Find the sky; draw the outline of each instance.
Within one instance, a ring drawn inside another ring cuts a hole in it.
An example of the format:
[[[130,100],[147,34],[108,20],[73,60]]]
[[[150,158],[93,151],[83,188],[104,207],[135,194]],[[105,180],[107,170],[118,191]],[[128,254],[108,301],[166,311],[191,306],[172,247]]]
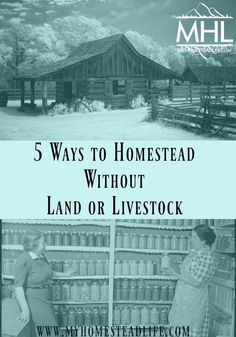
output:
[[[200,1],[192,0],[20,0],[16,1],[12,0],[0,0],[0,29],[9,25],[9,23],[15,23],[19,22],[39,25],[52,22],[55,18],[78,14],[91,18],[95,18],[103,23],[104,26],[111,26],[116,28],[123,33],[129,30],[137,31],[141,34],[146,34],[150,36],[162,46],[174,45],[176,40],[177,28],[178,20],[174,17],[186,13],[197,6]],[[228,20],[227,34],[236,41],[236,0],[207,0],[203,2],[210,7],[213,7],[223,14],[227,14],[233,16],[234,20]]]

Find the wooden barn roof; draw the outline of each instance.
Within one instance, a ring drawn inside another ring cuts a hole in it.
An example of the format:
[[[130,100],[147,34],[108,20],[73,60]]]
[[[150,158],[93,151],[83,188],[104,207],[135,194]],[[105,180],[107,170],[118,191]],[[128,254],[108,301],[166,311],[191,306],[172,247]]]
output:
[[[87,42],[81,44],[66,58],[53,63],[46,66],[40,69],[23,72],[19,74],[18,78],[25,79],[42,79],[49,74],[51,74],[58,71],[73,65],[89,59],[95,56],[106,53],[113,45],[117,43],[119,39],[124,38],[137,55],[156,66],[170,78],[178,78],[181,76],[171,70],[144,56],[137,51],[126,37],[122,34],[118,34],[100,39]]]
[[[208,83],[225,82],[235,82],[236,80],[236,66],[188,66],[184,71],[182,75],[184,80],[186,80],[192,82]]]

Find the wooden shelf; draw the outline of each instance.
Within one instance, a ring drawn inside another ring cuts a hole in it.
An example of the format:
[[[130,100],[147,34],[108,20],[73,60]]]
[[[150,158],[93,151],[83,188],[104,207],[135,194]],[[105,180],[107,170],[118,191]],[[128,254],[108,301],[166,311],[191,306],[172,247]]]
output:
[[[175,230],[191,230],[195,227],[193,226],[189,226],[179,225],[173,226],[175,225],[165,225],[151,224],[139,223],[121,222],[116,222],[116,226],[119,227],[132,227],[148,229],[158,229]]]
[[[225,251],[215,250],[214,252],[218,254],[226,254],[227,256],[227,254],[231,255],[235,255],[235,252],[233,251]]]
[[[171,254],[187,254],[191,251],[185,250],[165,250],[147,249],[143,249],[121,248],[115,248],[115,252],[131,252],[138,253],[155,254],[162,254],[166,253]]]
[[[234,289],[234,281],[232,280],[228,280],[222,279],[218,277],[214,277],[212,280],[213,283],[220,285],[224,287],[230,288]]]
[[[109,227],[111,223],[111,220],[91,220],[87,219],[83,220],[67,220],[57,219],[48,220],[44,219],[40,220],[36,219],[16,220],[7,219],[3,221],[3,225],[10,224],[15,224],[19,225],[20,224],[29,225],[36,224],[62,226],[73,226],[90,225],[94,225],[106,227]]]
[[[144,305],[154,305],[152,304],[159,305],[157,304],[164,305],[171,305],[172,303],[172,301],[160,301],[144,300],[126,300],[128,301],[124,300],[125,301],[121,300],[117,300],[119,301],[114,300],[113,303],[116,304],[127,304]]]
[[[53,277],[53,280],[89,280],[87,279],[96,280],[104,280],[109,279],[109,275],[101,275],[85,276],[81,276],[77,275],[79,276],[74,276],[62,277],[64,276],[57,277]],[[15,280],[13,275],[8,275],[4,274],[3,273],[2,278],[7,279]]]
[[[79,302],[71,301],[52,301],[51,303],[54,305],[87,305],[91,304],[100,305],[107,305],[108,303],[108,301],[91,301],[89,300],[85,302],[83,301]]]
[[[64,251],[83,252],[97,252],[95,253],[102,252],[108,253],[110,252],[110,248],[108,247],[97,247],[79,246],[47,246],[46,251]],[[22,245],[2,245],[2,249],[5,250],[23,250],[23,249]]]
[[[162,280],[177,280],[177,278],[173,276],[154,275],[116,275],[115,274],[114,279],[121,279],[119,278],[126,279],[139,279]]]

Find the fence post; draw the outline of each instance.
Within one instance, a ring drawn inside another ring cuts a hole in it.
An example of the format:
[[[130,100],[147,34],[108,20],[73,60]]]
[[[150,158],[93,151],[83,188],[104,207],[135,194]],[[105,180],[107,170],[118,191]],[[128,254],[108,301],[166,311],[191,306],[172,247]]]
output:
[[[190,82],[189,89],[190,97],[190,101],[192,104],[192,82]]]
[[[169,79],[169,98],[172,102],[173,98],[173,79]]]
[[[224,81],[223,85],[223,89],[224,101],[226,101],[226,85]]]

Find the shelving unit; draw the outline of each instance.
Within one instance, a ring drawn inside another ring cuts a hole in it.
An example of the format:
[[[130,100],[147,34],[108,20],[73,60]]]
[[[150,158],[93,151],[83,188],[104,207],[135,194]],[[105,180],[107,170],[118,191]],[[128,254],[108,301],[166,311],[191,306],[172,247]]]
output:
[[[3,229],[18,230],[26,229],[31,229],[41,225],[43,231],[67,231],[74,232],[86,227],[87,232],[95,231],[104,231],[109,232],[109,237],[110,245],[106,247],[84,246],[67,246],[63,245],[51,246],[47,246],[47,255],[49,259],[52,258],[68,260],[73,259],[81,260],[81,256],[85,256],[84,260],[102,260],[109,259],[109,270],[108,275],[93,275],[62,277],[54,277],[53,279],[60,282],[67,281],[108,281],[108,300],[106,301],[71,301],[53,301],[52,304],[56,306],[64,305],[73,306],[101,306],[107,306],[108,310],[108,322],[111,327],[114,322],[114,311],[115,307],[123,308],[123,306],[127,307],[146,307],[170,308],[172,301],[168,300],[132,300],[114,299],[114,293],[116,282],[131,281],[139,282],[139,280],[151,285],[155,284],[174,285],[176,281],[176,277],[161,275],[140,275],[120,274],[116,275],[115,270],[115,262],[118,260],[151,260],[155,262],[164,253],[170,253],[175,260],[182,260],[190,250],[154,249],[128,248],[116,247],[116,235],[118,232],[127,233],[140,233],[153,235],[157,234],[173,236],[190,236],[192,228],[200,223],[207,223],[213,226],[213,221],[203,220],[190,220],[188,225],[187,219],[182,224],[171,222],[163,224],[163,220],[156,223],[139,222],[113,221],[107,220],[103,221],[79,220],[75,221],[63,220],[25,220],[21,221],[13,220],[5,220],[3,223]],[[22,249],[21,245],[4,244],[2,248],[4,255],[11,258],[16,258],[18,254]],[[234,291],[234,280],[225,280],[218,276],[215,276],[211,283],[221,287],[226,287]],[[221,314],[233,318],[233,313],[220,307],[216,304],[212,302],[211,307],[219,316]],[[222,221],[217,223],[217,230],[229,230],[232,226],[232,221],[226,224]],[[217,250],[217,255],[231,256],[234,252],[228,252]],[[2,275],[4,280],[9,281],[13,280],[13,275]],[[226,337],[233,337],[233,330],[234,322],[232,318],[231,326],[231,335]]]
[[[233,269],[231,270],[232,265],[235,269],[235,252],[230,249],[219,247],[219,242],[214,243],[214,250],[219,263],[218,266],[218,270],[211,282],[210,287],[210,293],[211,325],[210,337],[234,337],[234,328],[235,320],[234,316],[235,302],[235,282]],[[215,231],[218,238],[231,233],[233,241],[235,237],[235,230],[236,220],[217,220],[215,223]],[[232,305],[231,310],[229,310],[230,302]]]

